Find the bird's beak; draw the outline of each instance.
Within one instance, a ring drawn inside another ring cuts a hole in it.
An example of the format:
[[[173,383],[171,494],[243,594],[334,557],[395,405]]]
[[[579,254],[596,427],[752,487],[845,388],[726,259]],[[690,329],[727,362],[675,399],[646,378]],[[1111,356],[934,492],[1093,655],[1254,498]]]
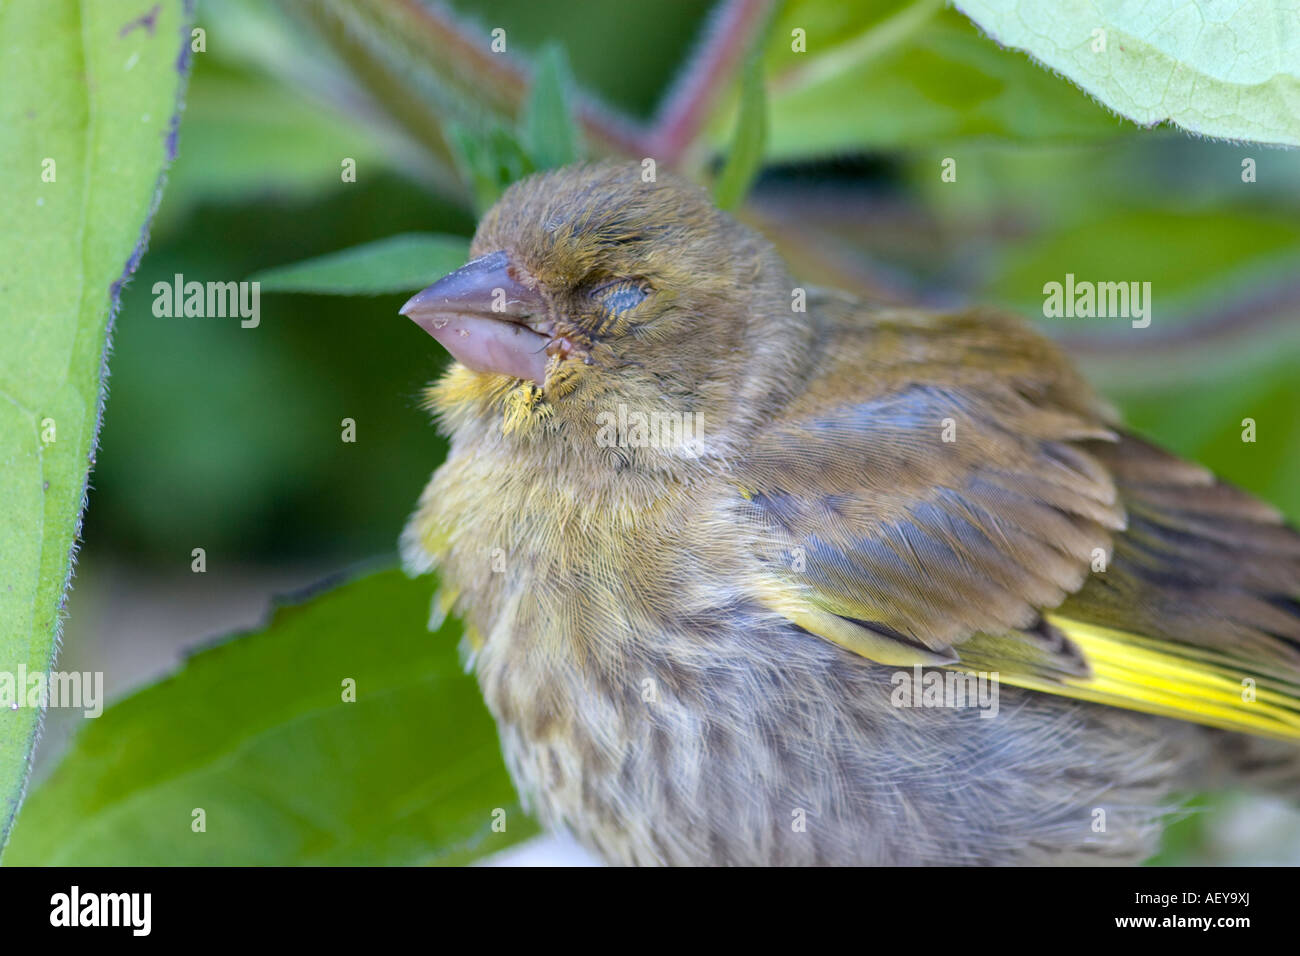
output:
[[[526,286],[517,278],[518,272],[504,251],[498,251],[473,260],[412,297],[399,311],[435,338],[462,364],[477,371],[498,373],[543,384],[545,378],[549,338],[530,327],[547,321],[547,304],[539,292]]]

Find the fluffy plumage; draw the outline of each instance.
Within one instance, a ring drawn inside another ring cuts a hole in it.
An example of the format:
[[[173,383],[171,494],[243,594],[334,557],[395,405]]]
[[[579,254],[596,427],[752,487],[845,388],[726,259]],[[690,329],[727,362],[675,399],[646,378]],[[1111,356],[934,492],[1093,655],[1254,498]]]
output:
[[[1178,791],[1248,766],[1284,789],[1296,787],[1300,730],[1300,540],[1269,507],[1121,431],[1115,417],[1048,342],[1010,315],[981,310],[948,314],[881,310],[838,293],[808,290],[805,309],[773,247],[677,179],[643,182],[637,165],[594,164],[537,176],[514,186],[480,224],[471,254],[507,253],[509,282],[531,303],[513,318],[550,343],[543,382],[454,365],[428,395],[452,444],[403,536],[408,568],[442,574],[442,606],[464,616],[473,663],[519,790],[546,823],[565,825],[612,863],[968,863],[1134,861],[1150,854]],[[912,664],[1001,673],[1000,709],[992,720],[972,708],[896,707],[891,693]],[[637,424],[656,414],[692,424],[647,443]],[[1186,721],[1279,739],[1258,741]]]

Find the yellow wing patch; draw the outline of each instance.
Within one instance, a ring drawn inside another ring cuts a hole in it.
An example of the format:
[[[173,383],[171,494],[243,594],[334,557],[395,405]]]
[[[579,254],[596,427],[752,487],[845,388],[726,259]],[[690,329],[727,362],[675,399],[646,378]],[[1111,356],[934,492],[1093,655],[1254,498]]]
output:
[[[1024,674],[1000,673],[1000,680],[1013,686],[1189,721],[1223,729],[1300,742],[1300,686],[1265,675],[1255,675],[1229,663],[1213,660],[1222,655],[1198,654],[1197,650],[1048,614],[1048,620],[1081,649],[1092,671],[1092,677],[1050,680]]]
[[[952,656],[896,641],[773,588],[764,594],[765,604],[799,627],[867,659],[888,666],[939,666],[970,673],[997,671],[999,682],[1022,688],[1192,722],[1223,729],[1300,743],[1300,684],[1269,673],[1251,673],[1225,653],[1155,639],[1049,614],[1046,619],[1079,649],[1091,674],[1085,678],[1026,671],[1026,662],[978,653],[964,662],[954,662]]]

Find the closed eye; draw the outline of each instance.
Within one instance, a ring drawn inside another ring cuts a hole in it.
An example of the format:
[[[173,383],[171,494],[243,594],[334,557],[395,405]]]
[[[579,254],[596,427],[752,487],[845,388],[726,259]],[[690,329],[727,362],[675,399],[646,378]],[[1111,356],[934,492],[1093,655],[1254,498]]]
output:
[[[630,281],[619,281],[602,287],[593,293],[611,315],[617,315],[630,310],[646,299],[647,293],[646,289],[638,283]]]

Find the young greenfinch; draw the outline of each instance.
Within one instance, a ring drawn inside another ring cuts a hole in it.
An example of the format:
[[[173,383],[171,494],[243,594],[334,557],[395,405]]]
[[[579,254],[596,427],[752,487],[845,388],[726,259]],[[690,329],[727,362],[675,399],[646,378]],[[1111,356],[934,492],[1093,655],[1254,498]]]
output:
[[[564,168],[516,183],[480,222],[468,265],[415,296],[402,308],[458,360],[427,395],[451,444],[402,537],[408,570],[441,573],[439,608],[464,617],[469,652],[516,786],[543,823],[565,827],[609,862],[627,864],[968,864],[1138,861],[1151,854],[1180,790],[1237,780],[1300,794],[1300,539],[1271,508],[1126,432],[1053,345],[1011,315],[986,309],[942,313],[878,308],[838,292],[799,288],[768,241],[712,206],[704,192],[674,177],[644,182],[639,164],[605,163]],[[968,673],[991,684],[998,706],[967,706],[934,690]]]

